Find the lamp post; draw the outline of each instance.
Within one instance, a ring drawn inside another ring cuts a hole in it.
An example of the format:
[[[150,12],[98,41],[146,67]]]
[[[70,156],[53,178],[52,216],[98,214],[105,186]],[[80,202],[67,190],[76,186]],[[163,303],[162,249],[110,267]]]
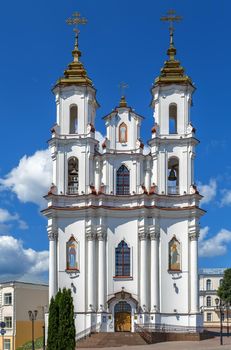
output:
[[[230,304],[228,301],[226,305],[226,309],[227,315],[226,313],[227,321],[227,337],[229,337],[229,314]]]
[[[28,311],[29,318],[32,323],[32,350],[35,350],[34,341],[34,322],[36,319],[38,311],[37,310],[31,311],[32,310]]]
[[[223,331],[222,316],[223,307],[221,299],[217,298],[215,299],[216,309],[219,310],[220,314],[220,345],[223,345]]]

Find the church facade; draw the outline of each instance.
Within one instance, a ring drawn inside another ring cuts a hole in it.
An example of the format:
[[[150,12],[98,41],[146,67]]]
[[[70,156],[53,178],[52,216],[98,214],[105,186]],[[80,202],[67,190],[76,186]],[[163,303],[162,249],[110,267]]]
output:
[[[195,331],[202,325],[202,317],[199,311],[198,278],[198,249],[199,221],[204,212],[199,207],[201,197],[194,184],[194,168],[195,148],[198,143],[190,117],[194,85],[175,56],[176,52],[172,34],[167,58],[151,89],[154,120],[148,143],[150,150],[146,153],[140,135],[143,117],[127,104],[126,98],[122,96],[118,106],[104,117],[106,129],[106,137],[101,146],[95,136],[95,115],[99,105],[96,98],[96,91],[81,61],[77,35],[73,53],[73,60],[53,88],[57,111],[56,123],[52,129],[52,136],[49,142],[53,164],[53,183],[47,197],[48,207],[42,212],[48,218],[48,233],[50,248],[49,279],[49,289],[50,297],[54,296],[59,288],[71,288],[76,316],[77,339],[93,327],[105,332],[124,331],[136,331],[136,325],[163,325],[187,327],[194,327]]]

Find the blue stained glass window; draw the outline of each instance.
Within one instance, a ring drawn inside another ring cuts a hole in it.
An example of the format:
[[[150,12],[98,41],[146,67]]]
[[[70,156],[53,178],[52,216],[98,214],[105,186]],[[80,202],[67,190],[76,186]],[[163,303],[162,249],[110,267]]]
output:
[[[117,171],[117,175],[116,194],[119,195],[126,195],[130,194],[130,176],[129,171],[125,165],[122,165]]]
[[[127,244],[124,240],[122,240],[116,249],[115,263],[116,267],[115,272],[115,276],[130,276],[130,249]]]

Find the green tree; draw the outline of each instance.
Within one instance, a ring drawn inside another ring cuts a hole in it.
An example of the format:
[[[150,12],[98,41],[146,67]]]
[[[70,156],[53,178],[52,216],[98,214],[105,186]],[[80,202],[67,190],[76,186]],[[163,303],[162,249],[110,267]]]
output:
[[[227,304],[230,304],[231,306],[231,268],[224,270],[224,276],[223,281],[221,285],[218,289],[217,294],[221,300]]]
[[[74,312],[73,299],[71,295],[71,290],[69,289],[64,288],[60,296],[59,301],[59,318],[58,341],[58,345],[57,349],[60,350],[75,350],[75,331]]]
[[[48,350],[57,350],[58,348],[58,339],[57,339],[59,320],[59,310],[58,305],[56,300],[52,297],[50,302],[49,311],[48,330],[47,349]]]

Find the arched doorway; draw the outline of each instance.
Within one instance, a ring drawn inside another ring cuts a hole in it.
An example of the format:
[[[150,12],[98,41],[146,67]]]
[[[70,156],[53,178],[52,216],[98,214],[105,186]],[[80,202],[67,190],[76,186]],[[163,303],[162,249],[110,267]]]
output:
[[[115,327],[115,331],[118,332],[130,332],[131,330],[131,306],[125,301],[120,301],[115,305],[114,309]]]

